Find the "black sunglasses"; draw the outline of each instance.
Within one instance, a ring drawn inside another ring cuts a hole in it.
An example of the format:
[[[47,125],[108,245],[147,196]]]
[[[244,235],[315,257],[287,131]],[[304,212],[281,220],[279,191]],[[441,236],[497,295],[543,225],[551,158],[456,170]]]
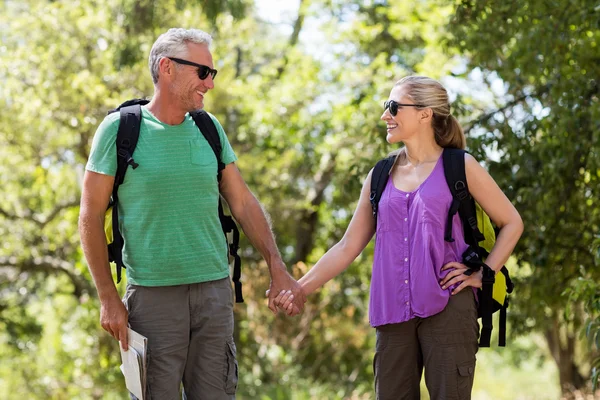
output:
[[[396,116],[398,111],[399,107],[405,106],[410,107],[425,107],[427,106],[416,104],[405,104],[399,103],[393,100],[389,100],[384,102],[384,111],[389,108],[390,113],[392,116]]]
[[[194,66],[198,68],[197,72],[199,79],[204,80],[211,74],[213,81],[218,71],[207,66],[199,64],[189,61],[177,58],[171,57],[166,57],[169,59],[179,64],[186,65]]]

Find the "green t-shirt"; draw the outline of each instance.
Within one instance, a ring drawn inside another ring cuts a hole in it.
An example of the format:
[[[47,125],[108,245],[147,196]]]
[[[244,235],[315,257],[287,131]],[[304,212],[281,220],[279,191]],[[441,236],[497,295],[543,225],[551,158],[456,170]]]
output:
[[[187,113],[183,123],[173,126],[162,123],[142,106],[142,120],[139,139],[133,157],[139,167],[135,169],[129,167],[123,183],[119,188],[119,227],[124,239],[123,259],[129,283],[144,286],[165,286],[210,281],[224,278],[229,275],[227,245],[218,216],[218,205],[217,160],[209,144],[197,127],[191,116]],[[119,113],[113,113],[106,117],[96,131],[86,169],[98,173],[115,176],[117,164],[115,142],[119,123]],[[222,127],[215,117],[211,115],[220,136],[222,147],[221,159],[225,165],[231,163],[237,159]]]

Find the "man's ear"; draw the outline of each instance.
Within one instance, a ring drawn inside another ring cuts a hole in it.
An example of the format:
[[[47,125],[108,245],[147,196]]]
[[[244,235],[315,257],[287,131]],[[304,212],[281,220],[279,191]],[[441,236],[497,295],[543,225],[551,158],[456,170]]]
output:
[[[159,62],[159,76],[165,77],[169,77],[173,75],[175,66],[174,67],[174,62],[167,58],[168,57],[163,57]]]

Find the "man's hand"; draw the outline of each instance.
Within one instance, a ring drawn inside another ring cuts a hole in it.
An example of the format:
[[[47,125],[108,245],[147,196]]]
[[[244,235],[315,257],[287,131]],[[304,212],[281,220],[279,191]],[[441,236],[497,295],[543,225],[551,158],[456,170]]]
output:
[[[441,271],[452,269],[440,282],[440,285],[444,290],[456,284],[460,284],[452,290],[452,296],[463,290],[464,288],[469,286],[477,288],[482,288],[482,270],[474,272],[470,275],[465,275],[465,272],[470,269],[464,264],[456,262],[451,262],[444,265],[441,269]]]
[[[283,268],[273,269],[271,275],[271,282],[269,290],[267,292],[269,309],[275,314],[277,313],[277,306],[278,304],[275,299],[279,296],[281,292],[291,292],[288,296],[293,296],[291,302],[288,307],[284,310],[288,315],[293,316],[298,314],[303,311],[306,300],[306,297],[299,283]]]
[[[128,339],[127,335],[128,317],[128,312],[120,299],[116,296],[116,300],[112,299],[101,303],[100,316],[100,322],[103,329],[105,330],[116,339],[121,342],[122,347],[126,352],[128,349]]]

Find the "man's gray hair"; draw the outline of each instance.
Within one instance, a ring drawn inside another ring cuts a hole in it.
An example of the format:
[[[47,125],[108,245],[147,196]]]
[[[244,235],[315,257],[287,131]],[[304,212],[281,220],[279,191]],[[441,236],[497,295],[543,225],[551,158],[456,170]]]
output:
[[[162,58],[167,57],[185,57],[187,54],[187,43],[205,44],[210,47],[212,40],[212,36],[202,30],[194,29],[172,28],[165,33],[159,36],[151,48],[149,59],[149,65],[151,74],[154,84],[158,83],[159,73],[159,63]]]

